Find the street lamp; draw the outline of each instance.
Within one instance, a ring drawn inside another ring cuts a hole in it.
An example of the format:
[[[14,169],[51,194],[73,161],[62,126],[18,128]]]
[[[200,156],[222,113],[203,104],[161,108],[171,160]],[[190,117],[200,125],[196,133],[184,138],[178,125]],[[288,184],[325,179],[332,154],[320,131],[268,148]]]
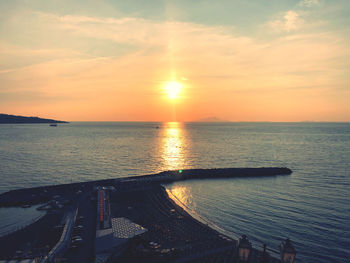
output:
[[[296,254],[296,251],[288,237],[285,242],[282,242],[280,246],[281,260],[282,263],[294,263],[295,258]]]
[[[248,262],[249,257],[251,249],[251,244],[247,238],[246,235],[241,235],[243,236],[239,239],[238,246],[238,251],[239,261],[242,262]]]

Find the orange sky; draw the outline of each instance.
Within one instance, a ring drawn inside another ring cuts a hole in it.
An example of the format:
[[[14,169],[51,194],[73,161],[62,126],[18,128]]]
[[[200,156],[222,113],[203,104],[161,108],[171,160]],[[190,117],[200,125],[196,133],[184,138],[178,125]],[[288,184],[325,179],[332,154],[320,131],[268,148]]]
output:
[[[73,7],[57,8],[54,4],[43,7],[40,0],[23,6],[8,3],[0,31],[0,113],[45,117],[73,121],[190,121],[213,116],[230,121],[350,121],[349,58],[349,41],[345,34],[346,28],[338,27],[331,15],[336,16],[338,9],[329,9],[329,17],[325,16],[320,1],[309,0],[296,3],[292,1],[275,7],[279,11],[261,10],[256,18],[244,23],[244,17],[237,21],[223,20],[216,23],[206,20],[204,3],[197,11],[179,11],[181,6],[164,6],[164,17],[150,9],[143,13],[126,11],[111,5],[106,1],[91,1],[100,8],[94,8],[93,3],[78,12]],[[170,81],[178,81],[182,86],[179,97],[173,100],[166,95],[165,84]],[[251,16],[250,6],[242,11]]]

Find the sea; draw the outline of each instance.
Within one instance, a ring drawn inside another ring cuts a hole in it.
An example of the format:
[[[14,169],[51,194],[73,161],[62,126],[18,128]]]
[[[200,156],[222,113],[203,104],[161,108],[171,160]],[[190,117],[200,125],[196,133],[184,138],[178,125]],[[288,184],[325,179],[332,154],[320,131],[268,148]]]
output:
[[[168,170],[180,170],[190,168],[272,167],[288,167],[294,172],[290,175],[259,178],[239,178],[196,180],[173,183],[166,186],[171,197],[182,203],[190,213],[232,237],[238,237],[245,234],[255,247],[261,248],[264,243],[271,252],[278,251],[279,244],[289,237],[297,250],[297,262],[350,262],[350,123],[317,123],[313,122],[297,123],[183,123],[176,122],[162,123],[123,122],[74,122],[51,127],[47,124],[0,124],[0,193],[19,188],[150,174]],[[0,208],[0,233],[9,224],[8,220],[16,221],[24,215],[17,216],[5,208]],[[35,214],[28,218],[36,218],[39,214]]]

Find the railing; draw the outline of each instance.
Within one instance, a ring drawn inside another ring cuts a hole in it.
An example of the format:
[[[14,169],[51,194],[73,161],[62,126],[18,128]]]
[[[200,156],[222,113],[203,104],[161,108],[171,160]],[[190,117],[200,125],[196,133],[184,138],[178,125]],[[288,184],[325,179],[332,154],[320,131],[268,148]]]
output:
[[[48,254],[40,263],[45,263],[54,262],[55,257],[61,255],[63,255],[66,250],[67,250],[69,246],[71,233],[78,213],[78,208],[74,208],[76,209],[69,214],[68,214],[66,223],[62,232],[61,238],[54,248],[52,248],[50,252]]]

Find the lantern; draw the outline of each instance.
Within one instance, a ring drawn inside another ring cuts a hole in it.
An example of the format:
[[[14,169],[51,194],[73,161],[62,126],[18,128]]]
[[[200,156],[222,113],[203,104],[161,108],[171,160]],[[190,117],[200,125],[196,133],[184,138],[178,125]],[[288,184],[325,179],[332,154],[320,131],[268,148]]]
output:
[[[246,235],[241,235],[243,236],[239,239],[238,248],[238,255],[240,262],[248,262],[249,257],[251,250],[251,244],[247,238]]]
[[[280,247],[281,258],[281,262],[283,263],[294,263],[296,254],[296,251],[288,237],[284,243],[283,241]]]

